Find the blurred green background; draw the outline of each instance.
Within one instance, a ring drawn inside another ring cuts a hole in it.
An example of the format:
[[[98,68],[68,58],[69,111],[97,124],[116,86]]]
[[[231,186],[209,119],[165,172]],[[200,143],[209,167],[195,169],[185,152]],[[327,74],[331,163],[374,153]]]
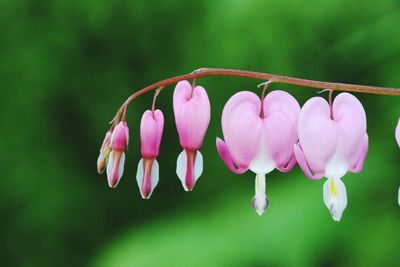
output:
[[[297,166],[288,175],[275,171],[266,177],[270,205],[263,217],[258,217],[250,205],[254,190],[254,175],[250,172],[239,176],[231,173],[219,158],[215,146],[215,136],[222,136],[220,118],[224,103],[238,90],[257,90],[258,81],[239,78],[211,77],[198,80],[208,91],[212,107],[212,119],[202,148],[205,170],[193,193],[184,192],[175,173],[176,156],[181,152],[172,114],[172,87],[163,91],[156,104],[165,114],[165,127],[160,157],[160,182],[149,202],[141,199],[135,179],[137,164],[140,158],[139,123],[141,115],[151,104],[152,94],[145,95],[129,107],[128,116],[131,138],[123,179],[116,190],[108,189],[105,175],[97,176],[95,165],[102,139],[117,108],[133,92],[156,81],[204,67],[237,68],[319,80],[400,87],[400,0],[365,1],[345,0],[319,1],[245,0],[197,1],[112,1],[44,0],[40,1],[2,0],[0,4],[0,77],[2,122],[0,165],[2,172],[0,188],[0,266],[7,266],[250,266],[400,266],[400,208],[397,203],[397,194],[400,183],[399,167],[400,151],[394,139],[394,130],[400,114],[400,99],[396,97],[357,94],[367,113],[370,148],[363,171],[359,174],[347,174],[343,180],[347,187],[349,204],[340,223],[333,222],[322,200],[322,181],[307,180]],[[318,90],[274,83],[270,88],[288,90],[302,104]]]

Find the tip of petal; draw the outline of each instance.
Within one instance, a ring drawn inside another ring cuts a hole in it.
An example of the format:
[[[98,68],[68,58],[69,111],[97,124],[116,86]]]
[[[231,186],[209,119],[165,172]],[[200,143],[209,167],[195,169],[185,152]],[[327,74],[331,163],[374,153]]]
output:
[[[329,212],[332,217],[334,221],[339,222],[347,205],[347,195],[345,186],[343,182],[339,179],[329,179],[324,183],[323,190],[323,198],[326,206],[329,210]]]
[[[142,159],[139,161],[136,178],[139,190],[141,195],[143,199],[149,199],[151,196],[155,188],[158,184],[159,180],[159,165],[156,159]]]
[[[307,162],[304,154],[300,146],[296,144],[295,144],[293,148],[294,148],[294,152],[295,158],[298,164],[307,178],[312,179],[320,179],[324,176],[323,175],[322,173],[317,173],[313,174]]]
[[[335,209],[334,205],[331,205],[329,209],[329,211],[334,221],[339,222],[340,222],[342,216],[342,212],[338,212],[336,208]]]
[[[255,196],[252,201],[252,205],[258,215],[261,216],[263,215],[265,211],[269,204],[268,198],[265,197]]]
[[[198,151],[191,151],[183,150],[179,155],[177,161],[177,166],[176,171],[177,175],[181,181],[184,190],[188,192],[192,191],[197,181],[201,175],[203,170],[203,159],[202,154]]]
[[[118,151],[114,152],[113,150],[110,155],[107,166],[107,177],[108,183],[110,188],[115,188],[118,184],[123,174],[124,168],[125,157],[125,153]]]

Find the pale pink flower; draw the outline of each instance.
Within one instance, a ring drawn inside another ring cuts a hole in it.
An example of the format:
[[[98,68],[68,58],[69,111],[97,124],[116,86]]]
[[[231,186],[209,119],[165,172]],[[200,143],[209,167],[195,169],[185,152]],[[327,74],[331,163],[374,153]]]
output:
[[[368,149],[368,136],[366,132],[366,115],[362,105],[357,98],[348,93],[341,93],[335,99],[331,107],[326,100],[320,97],[313,97],[305,103],[300,113],[298,126],[299,138],[299,144],[294,147],[295,154],[300,167],[308,178],[315,179],[319,179],[325,176],[328,180],[324,183],[323,190],[324,201],[332,216],[335,221],[340,221],[343,212],[347,205],[347,197],[345,185],[340,179],[349,171],[355,173],[361,172]]]
[[[238,175],[245,172],[249,169],[256,173],[255,188],[255,196],[253,199],[253,206],[258,214],[262,215],[265,209],[268,205],[268,201],[265,194],[265,175],[276,168],[283,172],[290,171],[296,163],[296,160],[293,153],[293,145],[298,141],[297,130],[297,123],[300,107],[297,101],[289,94],[283,91],[276,90],[268,94],[263,101],[254,93],[246,91],[240,92],[231,97],[225,105],[222,115],[222,128],[225,142],[218,138],[216,142],[218,151],[222,159],[230,170]]]
[[[141,121],[140,129],[141,149],[142,159],[139,161],[136,178],[141,195],[143,199],[148,199],[159,182],[159,165],[156,159],[159,153],[159,149],[163,131],[164,121],[163,113],[159,110],[154,111],[148,110],[143,114]]]
[[[109,156],[107,167],[107,173],[108,183],[111,188],[116,187],[120,180],[123,174],[125,158],[125,154],[124,152],[129,142],[129,131],[128,127],[126,123],[121,121],[114,129],[111,136],[110,145],[112,150]]]
[[[102,174],[104,171],[107,165],[107,163],[111,149],[110,142],[112,133],[110,132],[112,131],[107,131],[107,132],[101,147],[99,156],[97,160],[97,170],[99,174]]]
[[[181,146],[182,146],[183,150],[178,157],[177,162],[177,167],[176,171],[178,176],[182,183],[183,187],[186,191],[191,191],[202,172],[203,168],[203,159],[202,154],[198,151],[201,146],[210,121],[210,104],[207,93],[203,87],[199,86],[192,88],[191,84],[187,81],[181,81],[176,85],[173,97],[173,105],[175,120]]]

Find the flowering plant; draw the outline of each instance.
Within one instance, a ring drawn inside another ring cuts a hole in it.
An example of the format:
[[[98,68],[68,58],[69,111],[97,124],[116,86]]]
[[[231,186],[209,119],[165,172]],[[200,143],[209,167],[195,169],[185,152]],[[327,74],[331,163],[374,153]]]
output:
[[[173,108],[178,136],[183,150],[177,158],[176,172],[185,191],[192,191],[203,170],[203,158],[200,149],[210,121],[211,106],[206,90],[201,86],[196,85],[197,78],[208,76],[237,76],[265,80],[260,98],[254,92],[244,91],[237,93],[230,98],[223,109],[221,122],[224,139],[216,138],[216,145],[219,155],[229,170],[237,174],[241,174],[249,170],[255,173],[255,195],[253,199],[253,206],[258,215],[262,215],[269,203],[266,193],[266,175],[275,169],[281,172],[289,172],[298,163],[307,178],[314,179],[328,178],[323,187],[323,200],[334,220],[339,222],[347,205],[347,196],[345,184],[340,180],[348,172],[357,173],[361,172],[368,149],[366,114],[361,102],[348,92],[357,92],[400,96],[400,89],[315,81],[270,74],[238,70],[203,68],[186,75],[177,76],[158,82],[138,91],[129,97],[118,111],[104,139],[97,162],[97,169],[100,174],[107,168],[108,185],[112,188],[117,186],[123,174],[125,158],[125,151],[129,142],[129,132],[126,120],[127,107],[131,102],[144,93],[155,90],[152,108],[143,114],[140,126],[141,151],[142,157],[138,165],[136,178],[142,198],[149,199],[159,180],[159,165],[156,159],[158,155],[164,124],[163,112],[155,108],[156,98],[166,86],[176,83],[173,99]],[[276,90],[265,95],[270,83],[286,83],[315,88],[326,88],[329,92],[328,101],[321,97],[313,97],[301,107],[295,98],[287,92]],[[396,130],[396,138],[400,147],[400,120]],[[339,94],[333,99],[333,91],[349,91]],[[400,188],[398,200],[400,205]]]

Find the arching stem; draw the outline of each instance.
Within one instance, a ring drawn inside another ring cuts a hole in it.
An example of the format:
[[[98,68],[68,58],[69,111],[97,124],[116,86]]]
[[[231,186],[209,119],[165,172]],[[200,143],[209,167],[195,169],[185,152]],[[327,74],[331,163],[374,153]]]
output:
[[[160,87],[165,87],[169,85],[174,84],[182,80],[191,80],[211,76],[231,76],[265,80],[272,80],[278,83],[284,83],[313,88],[319,88],[323,89],[328,88],[332,90],[375,94],[400,96],[400,89],[371,86],[349,84],[328,82],[318,81],[291,77],[266,73],[241,70],[216,68],[202,68],[187,74],[173,77],[157,82],[138,91],[131,95],[123,104],[119,109],[115,117],[118,118],[127,106],[137,97],[145,93]]]

